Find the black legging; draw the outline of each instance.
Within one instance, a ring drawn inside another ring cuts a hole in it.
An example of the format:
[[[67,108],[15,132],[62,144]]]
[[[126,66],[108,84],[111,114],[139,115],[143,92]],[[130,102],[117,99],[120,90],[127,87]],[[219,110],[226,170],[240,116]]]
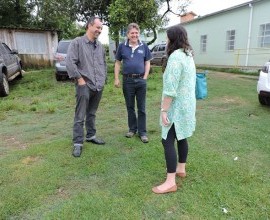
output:
[[[174,173],[176,172],[177,162],[177,157],[176,150],[174,146],[174,144],[176,137],[175,128],[173,123],[168,133],[167,138],[166,140],[162,139],[162,143],[164,148],[165,157],[167,169],[167,173]],[[181,163],[186,163],[188,152],[188,144],[187,139],[183,139],[181,140],[177,140],[178,156],[178,162]]]

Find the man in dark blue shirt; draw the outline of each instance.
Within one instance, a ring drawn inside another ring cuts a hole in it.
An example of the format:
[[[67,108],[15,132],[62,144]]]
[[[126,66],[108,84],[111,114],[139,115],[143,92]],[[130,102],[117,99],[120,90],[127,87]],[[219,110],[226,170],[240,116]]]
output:
[[[123,68],[122,72],[123,76],[123,93],[125,98],[128,115],[128,122],[129,130],[125,136],[129,138],[133,137],[137,132],[140,138],[143,143],[148,143],[148,140],[146,126],[146,113],[145,109],[146,95],[147,83],[146,81],[149,74],[150,68],[150,61],[152,57],[151,53],[147,45],[139,40],[140,31],[139,26],[135,23],[130,23],[127,28],[127,41],[120,44],[117,50],[115,58],[116,58],[114,73],[115,75],[115,80],[114,84],[118,89],[120,86],[119,74],[122,62]],[[137,102],[137,111],[138,117],[136,116],[135,107],[135,97]]]

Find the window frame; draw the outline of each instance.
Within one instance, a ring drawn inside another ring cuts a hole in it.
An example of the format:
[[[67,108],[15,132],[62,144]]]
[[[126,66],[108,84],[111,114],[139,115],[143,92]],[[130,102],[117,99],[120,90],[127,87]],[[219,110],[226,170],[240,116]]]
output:
[[[263,48],[270,48],[270,23],[264,23],[266,24],[262,24],[259,26],[258,43],[258,47]]]
[[[230,30],[226,31],[226,51],[234,51],[235,47],[235,40],[236,36],[236,32],[233,28],[233,30]]]
[[[207,35],[205,34],[206,35],[201,35],[200,38],[200,52],[202,53],[206,53],[207,51]]]

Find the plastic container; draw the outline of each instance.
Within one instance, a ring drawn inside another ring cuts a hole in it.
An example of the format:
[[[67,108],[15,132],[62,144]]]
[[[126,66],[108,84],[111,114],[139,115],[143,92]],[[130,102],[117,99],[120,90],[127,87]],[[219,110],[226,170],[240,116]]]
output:
[[[207,88],[207,80],[206,76],[207,72],[199,72],[197,73],[196,74],[196,89],[195,91],[196,95],[196,99],[203,99],[207,98],[208,93]]]

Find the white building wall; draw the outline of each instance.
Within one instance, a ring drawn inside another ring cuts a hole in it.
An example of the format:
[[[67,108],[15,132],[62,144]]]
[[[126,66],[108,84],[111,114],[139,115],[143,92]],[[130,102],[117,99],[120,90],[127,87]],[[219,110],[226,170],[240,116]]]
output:
[[[189,22],[183,23],[182,24],[187,30],[190,42],[195,52],[195,61],[197,65],[222,66],[239,67],[243,67],[247,66],[252,67],[261,67],[264,63],[270,59],[270,48],[263,48],[259,47],[259,40],[258,40],[260,25],[270,23],[270,0],[255,0],[234,7],[217,12],[197,18]],[[228,30],[235,30],[236,34],[235,39],[235,47],[234,51],[230,51],[226,50],[226,36]],[[207,47],[206,52],[202,53],[200,50],[200,41],[201,35],[207,35]],[[155,44],[157,44],[166,41],[166,30],[160,30]],[[251,20],[249,19],[252,14]]]
[[[262,66],[270,57],[270,48],[258,48],[258,41],[259,29],[261,24],[270,23],[270,14],[269,16],[270,1],[265,0],[263,1],[254,2],[250,8],[249,4],[244,4],[240,7],[234,7],[230,10],[226,10],[201,17],[189,22],[183,24],[185,27],[188,33],[191,45],[195,51],[195,60],[196,64],[201,65],[233,66],[237,67],[252,66]],[[235,51],[226,51],[226,32],[229,30],[236,30],[235,43]],[[201,35],[207,35],[207,47],[206,52],[202,53],[200,50],[200,41]],[[252,11],[252,21],[250,26],[250,17]],[[249,39],[249,26],[251,29],[251,34]],[[248,41],[250,38],[249,51],[248,48]]]

